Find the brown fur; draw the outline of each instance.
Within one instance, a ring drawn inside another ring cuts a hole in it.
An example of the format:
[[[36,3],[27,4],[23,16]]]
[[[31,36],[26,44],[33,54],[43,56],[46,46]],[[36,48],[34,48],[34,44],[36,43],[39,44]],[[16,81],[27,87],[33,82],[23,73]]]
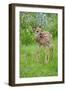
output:
[[[43,30],[39,27],[38,27],[34,29],[34,31],[36,35],[36,40],[41,47],[41,44],[44,48],[45,46],[45,63],[48,63],[49,59],[49,56],[50,50],[52,47],[52,34],[47,31],[41,31]]]
[[[38,27],[35,29],[36,35],[36,41],[41,45],[45,46],[46,48],[46,46],[50,47],[52,43],[51,40],[52,42],[52,34],[51,34],[47,31],[42,31],[42,29]]]

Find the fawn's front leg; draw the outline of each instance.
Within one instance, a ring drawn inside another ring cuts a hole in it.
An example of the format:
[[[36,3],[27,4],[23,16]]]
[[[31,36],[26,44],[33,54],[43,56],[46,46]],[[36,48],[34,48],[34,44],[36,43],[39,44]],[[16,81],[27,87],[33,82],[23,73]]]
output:
[[[48,47],[46,47],[45,50],[45,64],[48,64],[50,56],[49,57],[50,51]]]

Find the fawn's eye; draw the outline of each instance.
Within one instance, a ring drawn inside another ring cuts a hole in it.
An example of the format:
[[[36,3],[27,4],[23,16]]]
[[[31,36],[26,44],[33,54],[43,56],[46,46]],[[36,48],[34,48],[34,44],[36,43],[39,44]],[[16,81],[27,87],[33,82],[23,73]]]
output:
[[[38,30],[37,32],[39,32]]]

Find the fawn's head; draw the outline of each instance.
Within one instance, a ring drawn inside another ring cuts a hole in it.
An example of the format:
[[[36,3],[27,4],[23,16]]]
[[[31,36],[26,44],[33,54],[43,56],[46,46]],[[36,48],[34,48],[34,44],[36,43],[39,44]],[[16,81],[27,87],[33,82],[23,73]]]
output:
[[[42,32],[42,28],[38,26],[39,27],[33,28],[33,32],[36,34],[40,34],[38,33]]]

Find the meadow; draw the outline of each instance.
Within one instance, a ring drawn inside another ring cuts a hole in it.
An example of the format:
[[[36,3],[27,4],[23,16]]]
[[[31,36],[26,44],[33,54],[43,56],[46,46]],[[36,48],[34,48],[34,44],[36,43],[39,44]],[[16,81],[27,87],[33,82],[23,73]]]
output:
[[[53,42],[53,53],[50,53],[50,59],[48,64],[45,64],[44,61],[44,57],[45,53],[44,52],[44,48],[42,47],[38,47],[38,45],[32,45],[24,46],[26,45],[21,46],[20,53],[20,77],[34,77],[49,76],[57,76],[58,74],[58,64],[57,51],[57,47],[56,49],[57,45],[57,41],[56,38]],[[53,54],[53,59],[52,57]]]

